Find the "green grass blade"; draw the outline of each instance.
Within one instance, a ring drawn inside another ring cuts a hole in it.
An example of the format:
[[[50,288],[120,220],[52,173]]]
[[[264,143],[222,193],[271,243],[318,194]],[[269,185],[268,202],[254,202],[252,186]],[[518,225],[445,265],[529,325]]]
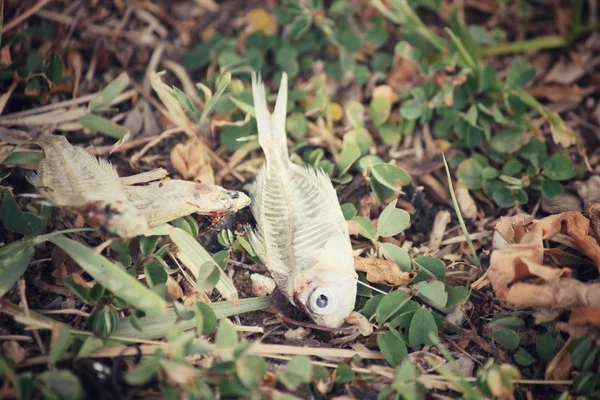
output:
[[[117,96],[123,92],[125,88],[129,85],[129,77],[125,71],[114,80],[98,93],[98,94],[89,104],[89,109],[92,111],[98,111],[102,110],[108,106]]]
[[[472,254],[473,261],[478,267],[480,264],[476,251],[467,229],[458,204],[453,187],[452,181],[449,168],[444,154],[442,154],[446,171],[448,182],[449,189],[454,208],[457,214],[462,232],[466,239]]]
[[[125,338],[151,340],[164,337],[177,320],[177,316],[173,308],[169,308],[164,316],[147,316],[138,319],[140,324],[143,328],[143,332],[137,331],[129,321],[130,317],[125,318],[120,321],[119,326],[113,335],[113,338]],[[219,319],[250,312],[262,310],[269,306],[270,297],[258,297],[254,298],[240,299],[238,306],[234,305],[229,302],[220,302],[208,304]],[[189,320],[179,322],[183,330],[191,329],[196,327],[196,319]]]
[[[196,280],[199,274],[200,268],[203,264],[209,262],[213,263],[220,274],[219,279],[215,287],[218,292],[226,299],[234,303],[238,302],[238,295],[237,290],[229,277],[221,270],[207,251],[199,244],[197,240],[181,229],[177,228],[173,228],[169,234],[171,240],[175,243],[178,248],[177,256],[186,267],[193,273]]]
[[[115,264],[100,254],[96,254],[93,250],[75,241],[61,235],[49,238],[48,240],[58,246],[63,250],[88,273],[103,286],[128,303],[142,310],[148,315],[164,315],[167,307],[167,302],[157,294],[141,284],[137,279],[130,275],[121,267]]]
[[[29,242],[15,242],[0,248],[0,298],[4,296],[12,287],[17,280],[21,277],[27,268],[34,254],[34,250],[33,245]]]
[[[117,139],[122,139],[127,132],[126,128],[120,125],[115,123],[108,119],[93,114],[89,114],[84,117],[78,120],[81,125],[110,137]]]

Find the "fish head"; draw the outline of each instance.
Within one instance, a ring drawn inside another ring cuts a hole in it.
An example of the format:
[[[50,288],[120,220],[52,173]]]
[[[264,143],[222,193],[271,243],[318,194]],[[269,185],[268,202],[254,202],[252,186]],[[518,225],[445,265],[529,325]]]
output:
[[[207,209],[211,210],[211,214],[219,215],[237,211],[249,205],[251,201],[249,197],[241,191],[229,190],[217,185],[207,185],[199,183],[195,185],[198,186],[198,190],[195,191],[198,204],[206,204]]]
[[[354,272],[350,273],[340,271],[320,269],[316,271],[312,271],[309,275],[298,281],[293,291],[293,295],[294,303],[308,314],[316,324],[331,328],[339,328],[354,309],[357,290],[357,277]]]

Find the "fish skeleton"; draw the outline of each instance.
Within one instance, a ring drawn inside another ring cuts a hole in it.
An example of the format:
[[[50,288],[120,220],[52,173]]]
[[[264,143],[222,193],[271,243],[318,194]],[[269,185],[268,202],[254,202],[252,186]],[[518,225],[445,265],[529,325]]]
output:
[[[145,234],[149,228],[195,213],[210,215],[221,215],[236,211],[248,205],[251,200],[244,193],[223,188],[219,186],[174,179],[137,186],[122,185],[117,172],[113,166],[104,159],[94,157],[82,148],[71,145],[64,136],[45,135],[36,140],[44,152],[44,158],[38,167],[37,173],[29,176],[29,180],[48,201],[54,206],[71,208],[82,214],[89,225],[101,227],[110,233],[125,238],[129,238]]]
[[[265,154],[266,162],[261,168],[251,191],[251,209],[257,224],[256,228],[248,230],[249,240],[257,254],[265,264],[279,287],[292,304],[305,311],[317,324],[332,328],[338,328],[354,308],[358,281],[354,266],[351,244],[347,227],[335,190],[327,174],[320,169],[295,164],[289,159],[285,126],[287,110],[287,75],[283,73],[273,115],[268,111],[264,85],[256,75],[252,74],[252,87],[258,131],[258,140]]]
[[[44,157],[38,167],[37,173],[30,175],[28,179],[53,206],[74,208],[83,215],[89,225],[102,227],[110,233],[121,237],[128,238],[144,234],[148,229],[148,224],[140,211],[130,204],[124,191],[117,172],[111,164],[104,160],[93,156],[83,149],[70,144],[64,136],[52,135],[42,135],[35,141],[43,149]]]
[[[222,215],[237,211],[249,205],[251,200],[247,195],[241,192],[226,189],[221,186],[174,179],[170,179],[163,182],[156,182],[141,186],[125,186],[125,192],[128,199],[145,217],[150,228],[173,220],[177,218],[195,213],[205,215]]]

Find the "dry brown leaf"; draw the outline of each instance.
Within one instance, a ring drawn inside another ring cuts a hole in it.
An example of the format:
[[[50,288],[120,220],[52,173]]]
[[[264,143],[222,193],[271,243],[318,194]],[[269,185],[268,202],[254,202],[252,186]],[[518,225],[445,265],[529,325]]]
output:
[[[183,295],[183,291],[179,284],[169,275],[167,278],[166,284],[167,290],[167,300],[170,301],[174,301],[179,299],[184,296]]]
[[[295,329],[289,329],[284,333],[284,337],[289,341],[300,341],[305,339],[310,332],[310,330],[306,328],[302,327],[299,327]]]
[[[414,271],[408,272],[403,271],[393,262],[379,258],[373,258],[355,257],[355,270],[359,272],[366,272],[366,277],[369,282],[377,284],[384,284],[390,286],[394,286],[405,285],[411,282],[416,277],[416,273]]]
[[[216,182],[213,168],[201,142],[189,142],[186,144],[179,143],[173,147],[170,155],[171,163],[178,172],[186,179],[197,181],[208,184],[215,184]]]
[[[433,371],[447,362],[448,361],[444,358],[436,355],[425,351],[416,351],[409,354],[408,356],[412,364],[416,367],[423,373],[428,373]]]
[[[561,85],[552,85],[548,86],[545,86],[528,89],[528,93],[537,98],[546,98],[551,101],[556,102],[567,99],[568,100],[580,100],[583,96],[588,96],[600,89],[600,86],[590,86],[581,88],[576,85],[569,86]]]
[[[440,210],[436,215],[431,232],[430,237],[429,244],[426,246],[433,252],[439,250],[442,241],[447,227],[451,220],[451,214],[446,210]]]
[[[373,332],[373,326],[366,317],[361,314],[357,312],[353,311],[346,319],[349,324],[357,326],[359,333],[363,336],[370,336]]]
[[[463,183],[459,182],[455,189],[456,198],[463,217],[468,219],[472,219],[477,217],[477,206],[474,200],[469,193],[469,190],[465,187]]]
[[[588,235],[590,221],[578,212],[565,212],[528,223],[531,218],[521,214],[513,217],[503,217],[496,226],[496,230],[504,239],[507,244],[494,250],[492,254],[488,277],[499,299],[514,307],[569,308],[581,306],[600,306],[600,283],[587,284],[572,278],[572,271],[568,268],[560,268],[544,265],[544,247],[543,240],[551,239],[562,233],[568,235],[595,264],[600,268],[600,247],[594,237]],[[521,280],[534,277],[539,278],[541,283],[520,282]]]
[[[2,354],[8,358],[16,365],[17,365],[24,361],[26,356],[26,350],[22,348],[17,341],[13,340],[8,340],[10,341],[5,341],[2,345]]]

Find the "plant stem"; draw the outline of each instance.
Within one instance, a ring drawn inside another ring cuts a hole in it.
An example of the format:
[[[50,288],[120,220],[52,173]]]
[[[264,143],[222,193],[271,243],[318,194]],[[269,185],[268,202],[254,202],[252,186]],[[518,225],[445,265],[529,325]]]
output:
[[[526,51],[532,51],[553,48],[560,48],[565,46],[570,42],[559,35],[551,35],[528,40],[519,41],[507,43],[501,43],[494,45],[487,46],[482,48],[482,54],[487,56],[490,55],[502,55]]]

